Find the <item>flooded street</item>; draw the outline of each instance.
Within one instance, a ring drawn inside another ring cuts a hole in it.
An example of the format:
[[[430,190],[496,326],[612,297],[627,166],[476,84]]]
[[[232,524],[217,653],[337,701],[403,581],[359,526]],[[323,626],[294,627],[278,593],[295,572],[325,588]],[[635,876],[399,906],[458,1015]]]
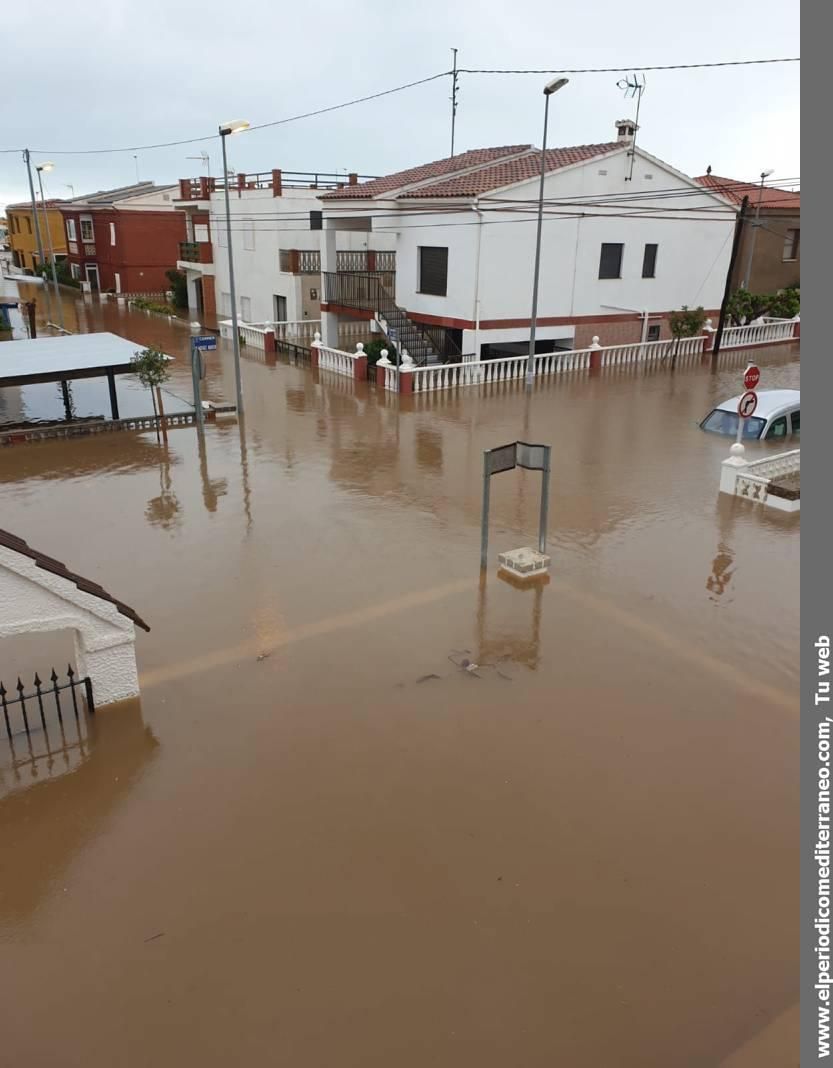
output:
[[[540,379],[529,402],[521,382],[403,398],[243,348],[244,420],[169,429],[165,445],[152,432],[104,434],[0,449],[0,525],[114,592],[151,624],[137,639],[142,700],[100,711],[69,761],[12,761],[0,741],[0,981],[4,994],[2,1063],[93,1068],[243,1064],[314,1068],[771,1068],[793,1063],[798,989],[794,918],[797,902],[799,518],[717,494],[728,439],[702,433],[697,424],[715,404],[737,393],[748,353],[727,353],[719,367],[651,368]],[[479,581],[482,451],[518,438],[553,445],[547,587],[521,591],[496,576],[496,553],[535,542],[540,477],[520,470],[492,479],[490,569]],[[191,396],[188,324],[65,297],[68,328],[114,332],[177,357],[165,400]],[[65,635],[0,645],[0,679],[67,660]],[[764,388],[800,386],[797,346],[755,349]],[[231,346],[221,341],[209,357],[204,397],[234,403]],[[73,390],[79,414],[105,413],[106,384],[86,381]],[[60,419],[59,389],[46,398],[15,402]],[[144,392],[120,379],[119,397],[151,406]]]

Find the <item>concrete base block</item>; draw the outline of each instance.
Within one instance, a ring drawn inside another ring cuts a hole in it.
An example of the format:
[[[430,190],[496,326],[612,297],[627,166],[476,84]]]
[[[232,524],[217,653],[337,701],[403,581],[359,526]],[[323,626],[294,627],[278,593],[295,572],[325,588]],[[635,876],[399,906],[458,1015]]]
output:
[[[519,579],[530,579],[547,573],[551,562],[550,556],[528,547],[525,547],[498,554],[499,568]]]

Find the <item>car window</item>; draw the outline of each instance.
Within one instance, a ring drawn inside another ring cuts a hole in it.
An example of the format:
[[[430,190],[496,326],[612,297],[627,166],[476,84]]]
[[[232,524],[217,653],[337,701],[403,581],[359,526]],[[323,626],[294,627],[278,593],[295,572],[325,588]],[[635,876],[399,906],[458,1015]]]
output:
[[[736,436],[738,427],[738,415],[736,411],[728,411],[718,408],[712,411],[701,424],[702,429],[714,433]],[[763,419],[756,417],[752,417],[744,420],[743,437],[748,440],[757,439],[760,435],[765,424]]]
[[[774,420],[767,431],[766,438],[768,440],[784,438],[787,436],[787,419],[786,415]]]
[[[792,425],[792,434],[800,434],[800,409],[793,412],[791,417]]]

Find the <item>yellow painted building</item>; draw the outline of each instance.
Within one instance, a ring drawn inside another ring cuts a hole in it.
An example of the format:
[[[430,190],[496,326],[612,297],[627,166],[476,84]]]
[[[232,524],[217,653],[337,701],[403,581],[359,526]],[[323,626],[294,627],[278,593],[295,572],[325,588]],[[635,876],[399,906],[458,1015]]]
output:
[[[14,264],[20,269],[34,271],[39,260],[38,247],[31,205],[27,204],[8,205],[6,212],[8,227],[8,239]],[[62,202],[47,200],[44,208],[39,202],[37,208],[44,254],[48,261],[50,254],[50,237],[52,250],[56,257],[67,255],[67,244],[62,214],[57,205]]]

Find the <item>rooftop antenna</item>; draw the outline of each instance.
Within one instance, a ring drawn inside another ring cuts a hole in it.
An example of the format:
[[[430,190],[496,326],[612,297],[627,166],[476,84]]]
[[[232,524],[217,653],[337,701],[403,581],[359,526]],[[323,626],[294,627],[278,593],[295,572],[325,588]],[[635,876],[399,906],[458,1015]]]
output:
[[[206,169],[206,173],[210,178],[210,171],[211,169],[209,152],[202,150],[199,155],[186,157],[187,159],[200,160]]]
[[[452,103],[451,116],[451,157],[455,156],[455,131],[458,94],[458,71],[457,60],[458,50],[456,47],[451,49],[453,56],[452,85],[452,95],[450,99]]]
[[[623,91],[625,98],[637,98],[636,114],[634,122],[634,134],[629,151],[630,160],[629,171],[625,180],[629,182],[632,178],[635,159],[636,138],[639,127],[638,122],[642,95],[646,87],[646,79],[643,72],[638,74],[634,72],[617,82],[617,87]]]

